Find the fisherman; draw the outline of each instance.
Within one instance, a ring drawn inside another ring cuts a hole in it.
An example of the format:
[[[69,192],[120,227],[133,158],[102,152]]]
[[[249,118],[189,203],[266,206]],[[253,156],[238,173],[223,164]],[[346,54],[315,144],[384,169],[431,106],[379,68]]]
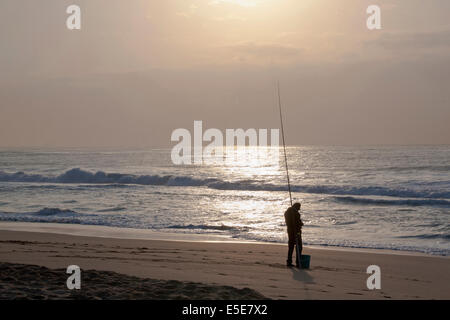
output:
[[[298,246],[298,250],[296,256],[296,266],[299,267],[300,265],[299,252],[301,256],[302,248],[301,230],[303,223],[301,220],[299,211],[301,207],[300,203],[296,202],[291,207],[287,209],[284,215],[287,228],[288,238],[288,257],[286,262],[288,267],[293,267],[292,260],[293,251],[296,244]]]

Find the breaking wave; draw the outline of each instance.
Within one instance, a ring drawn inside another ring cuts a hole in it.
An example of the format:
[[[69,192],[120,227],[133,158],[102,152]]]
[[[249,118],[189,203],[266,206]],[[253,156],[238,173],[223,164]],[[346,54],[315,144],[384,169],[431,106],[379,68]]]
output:
[[[98,171],[95,173],[76,168],[56,176],[46,176],[38,174],[28,174],[23,172],[9,173],[0,171],[0,181],[7,182],[45,183],[98,184],[112,186],[135,185],[189,186],[194,187],[206,187],[221,190],[276,191],[287,191],[286,185],[266,184],[258,183],[247,180],[243,181],[231,182],[213,178],[202,179],[186,176],[164,175],[139,175],[116,173],[106,173],[102,171]],[[380,186],[371,186],[359,187],[348,185],[292,185],[292,191],[297,192],[319,194],[369,196],[388,196],[402,198],[450,199],[450,191],[397,189]],[[436,200],[441,201],[441,205],[448,205],[448,201],[442,200]],[[341,201],[354,201],[349,199]]]
[[[57,215],[62,216],[75,216],[80,215],[80,214],[74,211],[66,209],[52,208],[48,208],[46,207],[32,214],[39,216],[53,216]]]
[[[23,212],[19,213],[13,212],[0,212],[0,221],[27,222],[45,222],[62,223],[81,224],[85,224],[83,219],[88,218],[87,224],[101,224],[97,222],[100,221],[93,216],[80,213],[67,209],[53,208],[46,207],[34,212]]]

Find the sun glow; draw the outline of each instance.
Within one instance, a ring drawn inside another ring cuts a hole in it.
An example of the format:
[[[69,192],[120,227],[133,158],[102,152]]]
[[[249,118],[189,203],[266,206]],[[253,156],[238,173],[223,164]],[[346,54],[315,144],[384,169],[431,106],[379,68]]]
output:
[[[204,164],[207,165],[215,166],[219,163],[221,164],[218,169],[229,176],[244,176],[250,179],[259,178],[262,176],[275,176],[279,175],[280,169],[280,147],[263,147],[235,146],[233,147],[223,147],[224,162],[221,158],[218,163],[215,156],[203,158]]]

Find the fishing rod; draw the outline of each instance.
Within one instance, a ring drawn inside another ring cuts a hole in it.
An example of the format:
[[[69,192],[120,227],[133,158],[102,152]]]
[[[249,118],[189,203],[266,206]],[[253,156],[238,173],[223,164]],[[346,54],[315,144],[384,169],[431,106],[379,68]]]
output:
[[[278,100],[279,108],[280,119],[282,134],[283,145],[285,162],[286,171],[288,186],[290,202],[292,208],[292,198],[291,191],[289,174],[287,158],[285,139],[283,122],[281,102],[280,88],[279,81],[277,81]],[[300,232],[298,232],[295,238],[296,257],[297,261],[297,265],[299,268],[303,268],[302,244],[301,226],[300,227]],[[310,256],[305,255],[305,259],[306,257],[305,267],[309,269],[309,262]]]
[[[289,174],[287,158],[286,149],[285,139],[283,122],[282,111],[281,100],[280,89],[279,80],[277,83],[278,98],[279,110],[281,127],[282,135],[283,147],[284,151],[285,165],[287,177],[288,188],[289,192],[290,204],[292,207],[292,198],[291,191]]]
[[[282,112],[281,100],[280,89],[279,81],[277,81],[278,100],[279,108],[280,119],[282,134],[283,145],[285,162],[286,171],[289,194],[290,202],[291,208],[292,206],[292,197],[291,193],[290,180],[288,166],[286,148],[284,130]],[[295,238],[296,255],[297,263],[298,268],[302,268],[302,250],[300,246],[302,242],[301,236],[301,232],[300,231]],[[309,268],[309,261],[308,264],[307,268]]]

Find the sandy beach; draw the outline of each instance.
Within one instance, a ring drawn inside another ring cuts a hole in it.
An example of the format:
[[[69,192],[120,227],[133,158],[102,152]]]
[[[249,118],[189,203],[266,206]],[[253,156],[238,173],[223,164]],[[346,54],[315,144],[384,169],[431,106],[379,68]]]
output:
[[[312,256],[310,270],[302,270],[285,267],[286,245],[275,244],[200,241],[175,241],[113,238],[71,235],[43,232],[13,231],[4,229],[25,229],[20,224],[4,223],[0,227],[0,270],[0,295],[2,299],[20,298],[43,299],[68,299],[75,298],[100,299],[344,299],[450,299],[450,260],[446,257],[431,256],[404,252],[385,252],[377,250],[350,250],[306,247],[303,252]],[[66,287],[66,268],[70,265],[77,265],[81,268],[82,289],[71,293]],[[381,290],[367,290],[367,266],[374,264],[381,267]]]

